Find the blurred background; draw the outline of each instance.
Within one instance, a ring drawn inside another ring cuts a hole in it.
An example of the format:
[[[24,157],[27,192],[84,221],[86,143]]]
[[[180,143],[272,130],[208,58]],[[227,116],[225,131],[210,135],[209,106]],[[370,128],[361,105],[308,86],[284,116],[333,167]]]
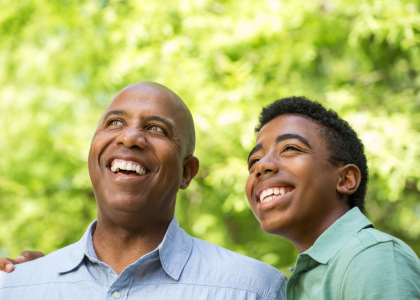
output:
[[[190,234],[270,264],[289,275],[286,267],[293,266],[298,252],[288,240],[264,233],[249,208],[244,191],[247,174],[247,156],[255,141],[254,129],[260,109],[278,98],[294,95],[304,95],[333,109],[352,124],[365,143],[371,175],[367,199],[367,215],[379,229],[402,239],[420,255],[420,23],[419,2],[410,1],[230,0],[123,1],[91,0],[0,0],[0,256],[16,256],[23,250],[38,250],[48,253],[78,240],[96,215],[96,205],[87,170],[87,158],[91,139],[102,111],[115,93],[127,85],[144,80],[156,81],[176,91],[189,106],[195,118],[197,134],[196,156],[201,160],[200,172],[189,188],[178,195],[176,214],[182,227]]]

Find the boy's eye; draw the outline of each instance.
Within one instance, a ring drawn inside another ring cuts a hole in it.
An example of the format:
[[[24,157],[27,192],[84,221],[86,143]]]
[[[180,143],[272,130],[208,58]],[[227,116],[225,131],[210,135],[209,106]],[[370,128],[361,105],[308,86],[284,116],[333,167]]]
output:
[[[300,150],[295,147],[291,146],[286,146],[288,147],[284,148],[283,152],[294,151],[298,151]]]
[[[250,161],[248,165],[248,169],[251,169],[252,166],[260,160],[258,159],[254,159]]]

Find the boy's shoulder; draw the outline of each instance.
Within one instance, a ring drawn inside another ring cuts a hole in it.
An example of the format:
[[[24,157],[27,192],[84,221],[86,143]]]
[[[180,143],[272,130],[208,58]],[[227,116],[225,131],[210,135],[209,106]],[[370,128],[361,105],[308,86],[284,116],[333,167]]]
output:
[[[416,254],[406,243],[399,239],[386,233],[385,233],[373,228],[367,228],[358,232],[354,237],[356,238],[356,242],[359,243],[361,252],[366,251],[374,255],[383,255],[383,252],[391,252],[396,257],[404,257],[412,262],[420,265],[420,261]],[[380,247],[381,244],[387,244],[389,247]]]
[[[341,295],[358,295],[360,299],[417,299],[420,295],[420,263],[419,259],[415,253],[406,243],[395,237],[372,228],[368,228],[362,230],[355,235],[353,240],[346,245],[347,255],[341,255],[342,263],[340,272],[337,277],[338,278],[337,287]]]

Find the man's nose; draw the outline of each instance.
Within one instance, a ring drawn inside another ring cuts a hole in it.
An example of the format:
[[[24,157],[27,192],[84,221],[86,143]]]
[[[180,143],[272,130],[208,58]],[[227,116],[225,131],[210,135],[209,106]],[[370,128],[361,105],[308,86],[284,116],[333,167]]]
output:
[[[133,127],[126,127],[117,138],[116,141],[117,145],[123,145],[127,148],[136,148],[143,149],[145,148],[147,144],[146,139],[145,139],[143,130]]]
[[[262,176],[272,173],[277,173],[279,170],[278,163],[278,159],[276,159],[275,155],[273,152],[269,152],[262,158],[258,161],[255,174],[258,179]]]

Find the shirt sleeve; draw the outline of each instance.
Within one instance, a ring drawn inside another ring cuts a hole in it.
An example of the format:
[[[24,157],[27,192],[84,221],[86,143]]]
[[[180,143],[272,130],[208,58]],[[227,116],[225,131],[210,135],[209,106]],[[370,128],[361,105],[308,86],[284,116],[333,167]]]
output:
[[[395,246],[393,242],[391,241],[377,244],[365,249],[354,257],[349,264],[344,274],[341,284],[340,299],[348,300],[377,299],[409,300],[410,299],[420,299],[420,267],[417,260]]]
[[[287,280],[285,275],[284,278],[282,278],[283,281],[282,282],[276,298],[274,299],[277,300],[286,300],[285,290],[286,288],[286,282]]]

